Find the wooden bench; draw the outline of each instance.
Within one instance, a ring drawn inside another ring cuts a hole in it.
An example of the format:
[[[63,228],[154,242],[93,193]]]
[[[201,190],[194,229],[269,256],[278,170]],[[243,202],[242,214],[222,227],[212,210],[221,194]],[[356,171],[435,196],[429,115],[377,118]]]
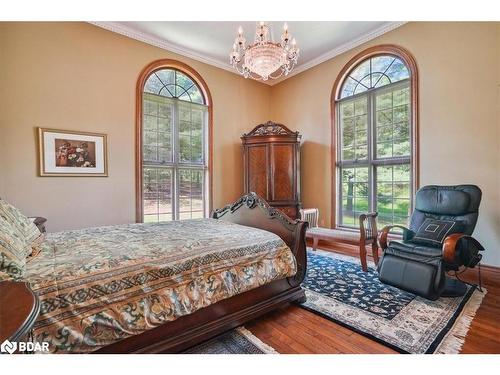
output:
[[[366,245],[371,245],[372,249],[372,253],[375,264],[378,264],[378,248],[377,237],[378,235],[376,222],[377,212],[362,214],[359,217],[359,221],[360,231],[355,231],[318,227],[319,210],[315,208],[313,209],[300,209],[301,219],[309,222],[309,228],[306,232],[306,238],[313,240],[313,251],[316,251],[320,239],[328,242],[339,242],[359,246],[359,252],[361,264],[363,271],[367,272],[367,262]]]

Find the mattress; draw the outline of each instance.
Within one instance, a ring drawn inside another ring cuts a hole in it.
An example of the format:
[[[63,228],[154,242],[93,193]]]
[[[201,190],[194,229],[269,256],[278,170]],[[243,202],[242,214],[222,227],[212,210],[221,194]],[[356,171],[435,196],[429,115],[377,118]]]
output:
[[[41,302],[41,312],[34,326],[34,341],[49,342],[49,351],[55,353],[87,353],[131,336],[136,335],[220,301],[279,279],[294,276],[297,268],[295,258],[286,244],[275,234],[262,230],[213,219],[198,219],[150,224],[135,224],[101,227],[47,234],[41,253],[27,263],[26,277]]]

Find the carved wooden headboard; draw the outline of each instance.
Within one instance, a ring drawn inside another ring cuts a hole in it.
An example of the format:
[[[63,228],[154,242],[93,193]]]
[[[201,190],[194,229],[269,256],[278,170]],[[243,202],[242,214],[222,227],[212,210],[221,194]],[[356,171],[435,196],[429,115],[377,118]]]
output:
[[[266,201],[255,193],[253,192],[243,196],[233,203],[222,208],[214,210],[211,214],[211,218],[223,220],[246,226],[262,229],[277,234],[290,247],[297,261],[298,269],[297,275],[293,279],[300,284],[305,276],[306,264],[306,251],[305,232],[309,223],[299,220],[293,220],[280,211],[268,205]]]

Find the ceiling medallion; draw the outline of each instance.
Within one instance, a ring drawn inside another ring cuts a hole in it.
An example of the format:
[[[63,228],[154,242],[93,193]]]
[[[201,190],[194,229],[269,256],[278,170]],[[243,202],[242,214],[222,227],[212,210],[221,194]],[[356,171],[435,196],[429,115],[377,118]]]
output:
[[[296,40],[291,38],[286,22],[284,25],[280,43],[275,43],[270,35],[270,28],[265,22],[261,22],[257,25],[254,44],[246,46],[241,25],[238,31],[238,36],[235,40],[232,51],[230,55],[230,63],[236,70],[246,78],[265,81],[288,75],[297,62],[299,51],[296,44]]]

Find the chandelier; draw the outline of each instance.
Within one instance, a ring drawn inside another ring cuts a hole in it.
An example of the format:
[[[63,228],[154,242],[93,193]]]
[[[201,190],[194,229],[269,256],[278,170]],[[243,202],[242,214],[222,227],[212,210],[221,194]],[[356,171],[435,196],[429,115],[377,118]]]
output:
[[[299,51],[296,44],[296,40],[289,35],[288,26],[285,22],[280,43],[275,43],[270,35],[270,30],[268,25],[264,22],[260,22],[257,26],[255,36],[255,40],[253,44],[246,46],[246,41],[243,35],[243,30],[241,25],[238,30],[238,36],[235,40],[232,51],[230,55],[230,63],[236,70],[246,78],[251,78],[266,81],[270,78],[276,79],[283,75],[288,75],[297,62]]]

